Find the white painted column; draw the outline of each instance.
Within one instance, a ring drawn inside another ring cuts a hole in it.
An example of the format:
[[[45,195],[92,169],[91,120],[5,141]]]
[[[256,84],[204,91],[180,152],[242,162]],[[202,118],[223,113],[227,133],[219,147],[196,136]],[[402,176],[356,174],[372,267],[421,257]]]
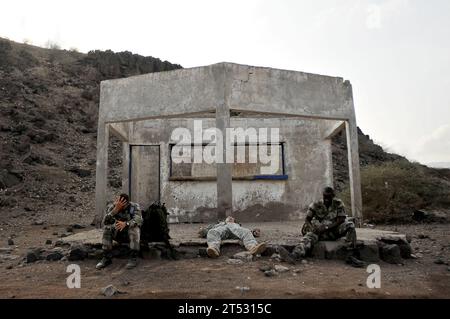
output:
[[[354,117],[346,121],[346,133],[348,156],[349,177],[350,181],[351,205],[352,212],[352,216],[356,218],[356,226],[359,227],[361,225],[363,216],[362,213],[362,200],[361,189],[360,172],[358,138],[357,128],[356,121]]]
[[[216,110],[216,127],[222,132],[223,140],[223,163],[216,163],[217,171],[217,218],[220,220],[232,214],[232,163],[226,163],[226,130],[230,125],[230,112],[227,103],[221,103]]]
[[[109,129],[109,125],[104,122],[99,121],[98,125],[97,142],[97,150],[96,173],[96,180],[95,205],[96,214],[94,220],[94,224],[98,227],[100,227],[102,221],[106,203],[108,160]]]

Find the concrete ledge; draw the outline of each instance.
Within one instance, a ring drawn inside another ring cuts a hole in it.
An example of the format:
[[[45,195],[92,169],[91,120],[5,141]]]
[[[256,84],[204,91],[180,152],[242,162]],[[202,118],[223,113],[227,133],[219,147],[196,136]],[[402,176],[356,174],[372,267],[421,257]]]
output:
[[[363,228],[357,228],[358,245],[356,252],[361,260],[368,262],[377,262],[381,259],[390,263],[401,263],[401,259],[398,255],[399,250],[402,258],[409,258],[410,254],[410,247],[406,235],[391,231]],[[334,241],[320,241],[314,248],[312,252],[312,257],[320,259],[335,259],[344,260],[352,253],[344,239]],[[202,255],[201,250],[206,247],[206,239],[197,237],[195,232],[184,231],[191,226],[178,225],[170,242],[172,246],[182,250],[185,249],[198,251],[198,254]],[[94,229],[81,232],[61,239],[61,242],[72,246],[79,245],[85,245],[100,248],[102,243],[102,229]],[[265,241],[269,247],[267,257],[274,252],[277,245],[281,245],[291,251],[300,241],[300,236],[297,234],[287,234],[276,233],[271,235],[271,238],[261,238],[261,241]],[[223,248],[230,247],[224,251],[235,251],[242,243],[238,240],[225,240],[222,244]],[[389,255],[392,250],[396,256]],[[158,243],[151,243],[154,245]]]

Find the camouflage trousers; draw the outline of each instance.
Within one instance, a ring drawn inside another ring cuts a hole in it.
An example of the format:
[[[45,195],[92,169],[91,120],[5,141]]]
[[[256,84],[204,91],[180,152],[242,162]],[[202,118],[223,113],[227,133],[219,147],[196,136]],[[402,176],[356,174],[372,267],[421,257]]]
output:
[[[227,224],[216,227],[209,230],[207,234],[207,241],[208,247],[212,247],[220,251],[221,240],[232,239],[238,239],[242,241],[246,249],[250,249],[258,244],[254,237],[252,231],[246,228],[242,227],[236,223],[227,223]]]
[[[348,241],[354,243],[356,240],[356,232],[354,223],[347,220],[334,229],[324,232],[319,235],[311,231],[305,234],[300,241],[300,244],[295,247],[293,251],[294,257],[298,259],[310,253],[314,246],[319,241],[332,241],[336,240],[345,236]]]
[[[116,230],[114,225],[105,225],[103,231],[103,236],[102,240],[103,250],[112,250],[113,246],[113,240],[120,243],[129,243],[130,249],[133,250],[139,250],[140,246],[140,229],[138,226],[132,227],[128,227],[121,231]]]

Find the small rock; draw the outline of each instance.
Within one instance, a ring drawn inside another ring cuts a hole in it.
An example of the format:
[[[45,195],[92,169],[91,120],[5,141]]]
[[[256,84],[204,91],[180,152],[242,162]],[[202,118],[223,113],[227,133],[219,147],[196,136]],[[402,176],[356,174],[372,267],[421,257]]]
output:
[[[282,260],[282,259],[280,255],[281,254],[275,253],[273,255],[272,253],[271,259],[276,260],[274,261],[281,262]]]
[[[308,261],[304,259],[301,261],[301,264],[305,265],[308,264]]]
[[[227,263],[233,265],[239,265],[245,263],[241,260],[239,259],[235,259],[231,258],[227,260]]]
[[[10,238],[8,240],[8,245],[14,245],[14,241]]]
[[[71,232],[69,233],[73,232],[73,228],[70,226],[66,228],[66,232]]]
[[[44,221],[42,220],[39,220],[35,221],[31,224],[34,225],[43,225],[44,223]]]
[[[259,270],[263,272],[268,271],[273,269],[273,266],[269,264],[264,264],[260,266],[259,265]]]
[[[278,272],[273,269],[271,270],[266,271],[265,270],[264,275],[268,277],[273,277],[278,275]]]
[[[422,233],[418,235],[418,239],[424,239],[431,238],[429,236]]]
[[[444,264],[445,264],[445,261],[441,258],[437,258],[434,262],[434,263],[439,265]]]
[[[447,271],[449,271],[450,273],[450,267],[447,267]]]
[[[72,229],[83,229],[86,227],[79,224],[73,224],[71,225]]]
[[[244,286],[245,287],[236,286],[235,289],[240,290],[241,293],[243,293],[247,291],[250,291],[250,287]]]
[[[233,259],[237,259],[241,260],[245,262],[249,262],[253,260],[253,256],[250,252],[246,251],[241,251],[243,252],[236,253],[233,257]]]
[[[101,292],[104,296],[111,297],[117,294],[121,293],[116,287],[112,285],[109,285],[103,288],[102,288]]]
[[[130,282],[124,279],[121,280],[121,285],[123,286],[127,286],[131,283]]]
[[[278,273],[282,273],[286,272],[290,270],[289,268],[282,265],[275,265],[274,268]]]
[[[91,175],[91,171],[87,169],[83,169],[78,167],[71,167],[67,169],[69,171],[76,174],[77,175],[82,178],[89,177]]]
[[[47,239],[45,243],[47,245],[51,245],[52,244],[52,240],[48,239]]]
[[[58,236],[58,232],[53,232],[52,235],[57,236]]]
[[[302,269],[298,268],[297,268],[292,271],[297,274],[298,273],[302,272]]]

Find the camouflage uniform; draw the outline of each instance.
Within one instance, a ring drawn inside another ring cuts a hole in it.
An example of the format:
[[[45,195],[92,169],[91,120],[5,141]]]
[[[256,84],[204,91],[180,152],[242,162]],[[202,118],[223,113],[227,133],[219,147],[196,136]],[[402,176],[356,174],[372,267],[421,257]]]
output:
[[[220,222],[220,223],[207,227],[207,237],[206,235],[208,247],[212,247],[220,251],[221,240],[232,239],[238,239],[242,241],[245,247],[245,248],[249,250],[257,245],[257,241],[255,239],[251,230],[243,227],[239,224],[230,222]]]
[[[303,236],[299,245],[294,248],[293,253],[294,257],[298,259],[309,253],[317,242],[326,240],[333,241],[343,237],[347,235],[347,240],[354,242],[356,239],[356,233],[354,223],[346,218],[346,219],[343,223],[332,229],[324,231],[320,234],[317,233],[316,229],[322,225],[325,226],[329,226],[335,222],[338,217],[347,217],[344,205],[340,199],[334,198],[329,208],[324,205],[323,201],[316,202],[310,205],[307,212],[307,217],[311,219],[311,227],[304,227],[308,225],[306,223],[302,230]]]
[[[138,251],[140,247],[140,227],[143,221],[140,207],[137,203],[129,202],[128,207],[114,215],[111,214],[114,208],[114,204],[109,205],[103,220],[104,227],[102,245],[103,243],[103,250],[108,251],[112,250],[114,240],[118,242],[129,242],[130,248],[132,250]],[[129,223],[129,225],[121,231],[115,229],[115,221],[124,221]]]

